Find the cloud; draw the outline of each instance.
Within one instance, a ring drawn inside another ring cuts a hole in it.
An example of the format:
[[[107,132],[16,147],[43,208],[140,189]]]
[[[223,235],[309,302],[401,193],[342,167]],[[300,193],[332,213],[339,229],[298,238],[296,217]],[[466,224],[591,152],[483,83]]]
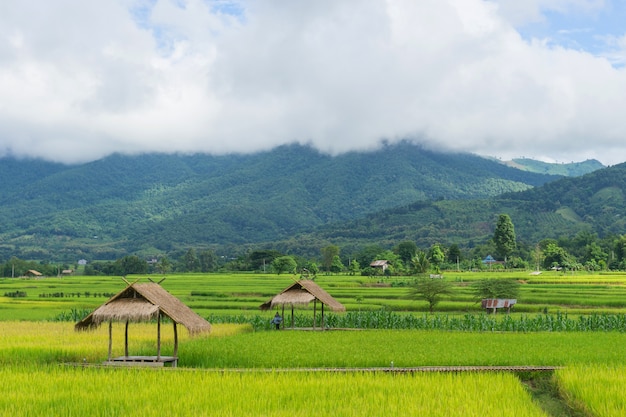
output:
[[[597,158],[608,164],[626,161],[626,145],[622,145],[626,122],[620,113],[625,104],[626,71],[611,58],[522,37],[512,16],[522,7],[524,19],[536,19],[544,9],[599,8],[602,1],[535,0],[527,2],[467,0],[362,0],[356,9],[353,2],[332,0],[311,2],[127,0],[87,3],[76,0],[59,0],[53,3],[33,0],[6,0],[0,8],[0,154],[40,157],[65,162],[87,161],[115,152],[255,152],[286,143],[305,143],[332,154],[377,148],[381,142],[408,139],[437,149],[473,152],[507,158],[519,156],[551,158],[563,161]]]

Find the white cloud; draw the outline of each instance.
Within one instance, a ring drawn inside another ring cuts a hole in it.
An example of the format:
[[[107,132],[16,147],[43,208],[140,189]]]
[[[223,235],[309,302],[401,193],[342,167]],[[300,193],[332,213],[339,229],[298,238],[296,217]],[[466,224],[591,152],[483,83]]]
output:
[[[374,148],[383,140],[410,139],[433,147],[504,156],[550,157],[563,161],[592,157],[610,163],[626,161],[626,145],[622,145],[626,122],[620,111],[625,105],[626,72],[608,58],[521,38],[514,15],[529,21],[541,17],[541,10],[593,9],[602,6],[602,1],[582,0],[489,1],[475,0],[364,0],[358,3],[338,0],[307,2],[220,2],[201,0],[122,0],[106,2],[6,0],[0,9],[0,151],[71,162],[95,159],[112,152],[249,152],[297,141],[331,153]]]
[[[530,23],[546,21],[544,11],[556,12],[565,14],[570,13],[575,13],[592,14],[606,7],[607,0],[502,0],[489,0],[499,5],[501,15],[508,20],[507,21],[516,26],[521,26]]]

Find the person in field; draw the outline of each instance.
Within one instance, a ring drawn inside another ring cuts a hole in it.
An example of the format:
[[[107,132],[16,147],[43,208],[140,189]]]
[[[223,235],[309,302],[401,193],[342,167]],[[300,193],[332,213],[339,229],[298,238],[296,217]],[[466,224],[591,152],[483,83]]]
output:
[[[276,312],[276,313],[272,320],[271,319],[271,323],[275,325],[276,330],[278,330],[280,329],[280,325],[283,319],[282,318],[278,312]]]

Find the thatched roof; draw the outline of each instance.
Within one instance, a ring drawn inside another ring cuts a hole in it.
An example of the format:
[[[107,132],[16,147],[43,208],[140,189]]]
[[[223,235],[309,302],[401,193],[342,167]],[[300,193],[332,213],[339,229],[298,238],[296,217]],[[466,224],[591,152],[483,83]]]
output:
[[[103,322],[110,321],[130,321],[135,322],[152,320],[157,318],[159,312],[168,317],[173,321],[186,327],[190,333],[196,333],[210,331],[210,323],[198,315],[180,301],[165,290],[157,283],[133,283],[116,295],[75,325],[75,330],[85,330],[97,327]]]
[[[316,299],[324,304],[334,311],[346,311],[345,307],[312,280],[303,279],[296,282],[268,301],[260,306],[262,310],[267,310],[272,308],[277,305],[292,304],[308,304]]]

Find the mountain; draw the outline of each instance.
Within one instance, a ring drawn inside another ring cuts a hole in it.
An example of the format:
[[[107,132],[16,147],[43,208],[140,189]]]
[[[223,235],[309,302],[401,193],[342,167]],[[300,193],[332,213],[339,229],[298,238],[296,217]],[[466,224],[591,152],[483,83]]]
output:
[[[518,170],[471,154],[436,153],[408,143],[385,146],[374,152],[354,152],[336,156],[325,155],[303,145],[283,146],[267,152],[247,155],[174,155],[156,154],[133,156],[114,155],[91,163],[69,166],[33,160],[0,159],[0,259],[15,256],[27,259],[75,260],[81,257],[89,259],[114,259],[130,253],[157,254],[192,247],[211,247],[283,240],[328,224],[342,224],[377,212],[418,202],[481,199],[543,185],[560,177]]]
[[[492,236],[498,215],[502,213],[509,214],[514,224],[518,240],[532,247],[542,239],[549,238],[571,237],[582,231],[597,234],[601,237],[626,235],[626,162],[575,178],[564,178],[524,191],[504,194],[486,199],[431,201],[421,201],[371,214],[353,221],[323,226],[313,233],[300,236],[301,241],[330,242],[342,246],[361,246],[373,242],[390,246],[406,240],[414,241],[420,248],[428,247],[434,243],[455,244],[470,248],[476,243],[485,242]]]
[[[505,161],[501,163],[511,167],[526,171],[551,175],[555,175],[571,177],[577,177],[606,167],[601,163],[594,159],[586,160],[582,162],[560,163],[549,163],[527,158],[517,158],[510,161]]]

